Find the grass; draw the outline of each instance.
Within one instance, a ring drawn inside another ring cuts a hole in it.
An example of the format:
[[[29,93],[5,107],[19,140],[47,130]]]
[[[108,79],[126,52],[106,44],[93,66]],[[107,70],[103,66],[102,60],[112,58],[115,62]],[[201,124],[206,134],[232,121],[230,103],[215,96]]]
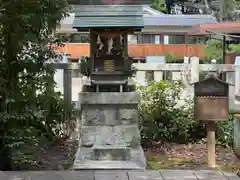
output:
[[[192,160],[187,159],[187,157],[167,157],[166,155],[153,153],[148,153],[146,154],[147,162],[147,169],[151,170],[168,169],[203,169],[208,168],[206,162],[199,162]],[[226,171],[235,171],[239,169],[240,169],[240,163],[236,164],[228,163],[222,163],[216,162],[219,164],[216,164],[216,169],[218,169]]]
[[[171,158],[164,160],[156,159],[158,158],[152,159],[147,161],[147,166],[148,164],[147,168],[153,170],[163,169],[167,169],[172,168],[177,166],[181,166],[189,163],[186,158],[180,157],[174,157],[176,158]]]

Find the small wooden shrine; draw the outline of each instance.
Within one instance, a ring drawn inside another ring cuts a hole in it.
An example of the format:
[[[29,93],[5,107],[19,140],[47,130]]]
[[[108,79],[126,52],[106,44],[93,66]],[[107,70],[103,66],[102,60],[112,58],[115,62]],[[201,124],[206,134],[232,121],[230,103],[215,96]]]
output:
[[[132,34],[136,31],[140,31],[144,27],[143,16],[143,11],[142,4],[150,3],[150,0],[123,0],[119,1],[115,0],[96,0],[93,4],[90,0],[86,2],[82,1],[80,5],[76,7],[75,14],[75,19],[72,27],[75,28],[79,31],[88,31],[90,34],[90,76],[91,82],[89,85],[97,87],[95,91],[99,92],[99,86],[109,85],[120,85],[120,92],[124,90],[123,86],[128,84],[127,76],[129,71],[131,70],[131,61],[128,56],[128,34]]]
[[[90,31],[90,83],[86,86],[91,87],[79,93],[79,103],[81,106],[81,114],[78,116],[81,121],[79,146],[74,159],[73,170],[80,170],[84,169],[93,170],[121,170],[146,169],[146,161],[143,150],[141,146],[141,138],[138,126],[139,119],[138,118],[137,109],[141,96],[139,91],[130,92],[129,88],[130,84],[128,71],[131,69],[131,63],[128,57],[127,35],[135,31],[139,31],[143,26],[143,14],[142,5],[133,5],[140,4],[144,0],[91,0],[96,3],[91,5],[91,1],[86,1],[86,4],[76,7],[76,15],[73,27],[78,29],[78,31]]]

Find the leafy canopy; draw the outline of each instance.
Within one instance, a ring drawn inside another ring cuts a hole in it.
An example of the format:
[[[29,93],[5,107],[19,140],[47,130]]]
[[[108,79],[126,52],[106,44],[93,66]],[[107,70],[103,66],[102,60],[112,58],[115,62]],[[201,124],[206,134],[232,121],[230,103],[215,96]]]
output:
[[[53,32],[55,31],[57,25],[63,17],[67,15],[68,9],[69,11],[67,0],[0,0],[0,91],[0,160],[0,170],[8,170],[16,168],[16,163],[20,162],[25,163],[24,158],[24,154],[28,148],[26,146],[36,145],[36,143],[41,136],[52,137],[54,133],[52,129],[57,127],[61,122],[59,116],[62,116],[62,107],[58,102],[59,95],[54,91],[53,70],[45,66],[45,62],[49,59],[55,56],[54,52],[47,48],[47,44],[54,40]],[[25,150],[21,149],[25,146]]]

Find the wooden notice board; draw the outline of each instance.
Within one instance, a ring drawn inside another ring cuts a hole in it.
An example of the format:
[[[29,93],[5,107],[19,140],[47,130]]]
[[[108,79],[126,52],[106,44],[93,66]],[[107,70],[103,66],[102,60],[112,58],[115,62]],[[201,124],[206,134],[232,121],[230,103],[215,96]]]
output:
[[[105,60],[104,63],[104,71],[107,72],[114,72],[114,60]]]

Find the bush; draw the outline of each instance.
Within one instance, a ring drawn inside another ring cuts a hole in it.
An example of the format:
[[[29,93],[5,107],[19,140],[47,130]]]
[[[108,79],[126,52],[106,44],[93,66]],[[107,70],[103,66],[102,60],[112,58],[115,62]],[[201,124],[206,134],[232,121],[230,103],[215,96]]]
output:
[[[173,81],[167,82],[161,81],[159,82],[152,82],[146,87],[138,87],[141,93],[142,97],[141,102],[139,106],[140,124],[140,128],[141,132],[143,146],[152,146],[155,142],[162,144],[165,142],[173,142],[182,143],[193,142],[198,141],[206,137],[206,127],[204,122],[196,121],[194,119],[194,106],[192,98],[187,99],[183,99],[185,103],[180,103],[182,94],[183,87],[179,81]],[[237,112],[231,112],[229,117],[229,121],[218,122],[216,132],[216,139],[218,144],[225,145],[231,145],[232,143],[233,137],[232,133],[233,127],[232,123],[233,117],[232,115]]]
[[[200,123],[194,120],[193,107],[193,102],[191,99],[182,104],[179,104],[179,100],[181,100],[181,93],[183,89],[182,85],[180,81],[174,81],[166,83],[163,81],[158,82],[154,83],[153,82],[148,85],[148,87],[140,87],[139,89],[142,95],[142,99],[139,108],[139,112],[141,119],[141,132],[143,143],[143,145],[150,140],[154,142],[159,142],[163,143],[164,141],[179,142],[186,142],[190,139],[192,140],[196,139],[195,132],[199,132],[199,128],[202,132],[203,127]],[[203,137],[204,133],[198,133],[197,138]]]
[[[216,137],[217,143],[221,145],[228,146],[232,146],[233,144],[233,115],[236,114],[240,114],[240,112],[239,110],[235,111],[236,110],[231,110],[229,113],[229,120],[227,121],[221,121],[217,122]]]
[[[60,92],[54,92],[54,82],[48,79],[43,91],[40,93],[35,95],[34,102],[27,101],[29,105],[19,108],[21,112],[0,113],[0,118],[4,121],[9,122],[9,127],[11,124],[11,129],[4,133],[6,134],[5,138],[8,143],[7,148],[11,149],[11,161],[12,159],[11,169],[17,170],[28,169],[32,167],[36,166],[37,152],[36,150],[51,143],[60,138],[66,136],[66,133],[64,128],[68,122],[66,118],[65,108],[64,101]],[[25,87],[24,92],[27,93],[27,88]]]

